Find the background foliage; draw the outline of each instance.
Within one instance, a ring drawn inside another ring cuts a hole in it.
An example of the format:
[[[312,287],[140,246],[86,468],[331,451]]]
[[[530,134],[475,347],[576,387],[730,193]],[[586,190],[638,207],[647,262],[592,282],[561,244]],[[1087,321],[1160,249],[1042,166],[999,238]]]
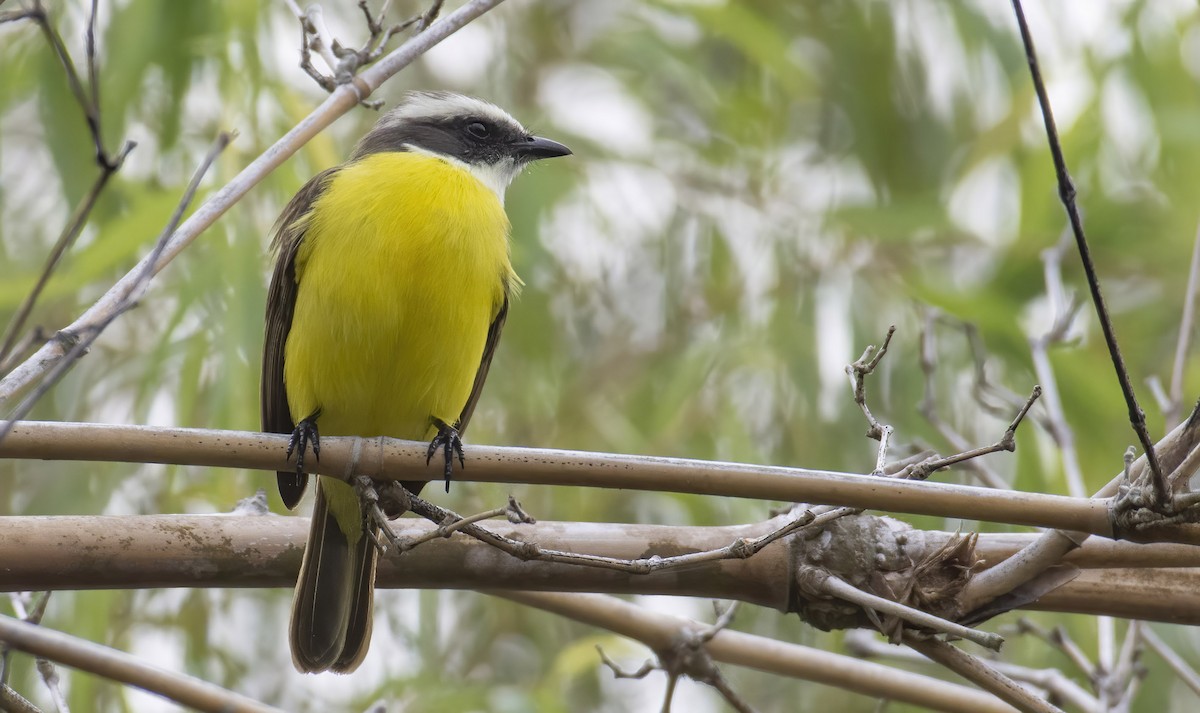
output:
[[[713,458],[867,472],[875,456],[840,369],[895,323],[900,329],[872,396],[876,413],[898,427],[900,440],[948,448],[916,412],[923,384],[917,354],[925,305],[979,325],[990,352],[992,378],[1020,393],[1034,384],[1027,338],[1047,327],[1040,252],[1055,243],[1065,226],[1008,3],[929,0],[818,2],[606,2],[510,0],[389,83],[377,96],[391,101],[407,88],[447,88],[488,98],[576,151],[576,157],[533,168],[509,193],[516,265],[527,286],[515,306],[470,435],[474,442]],[[289,591],[159,591],[57,593],[45,622],[294,710],[360,710],[379,697],[405,710],[656,710],[660,680],[614,682],[597,664],[593,643],[632,661],[644,653],[603,633],[469,592],[380,592],[374,646],[362,671],[351,678],[301,677],[290,666],[285,639]],[[1194,233],[1200,153],[1200,11],[1188,0],[1077,1],[1028,7],[1087,224],[1135,381],[1169,372]],[[139,142],[41,301],[34,321],[51,330],[68,322],[148,250],[212,137],[222,128],[240,132],[204,185],[213,191],[322,99],[297,66],[298,28],[284,3],[116,1],[100,3],[101,92],[107,142]],[[121,319],[35,413],[40,418],[254,429],[269,228],[288,198],[314,173],[342,160],[376,115],[361,108],[318,137],[231,211],[159,277],[142,306]],[[0,319],[7,319],[33,282],[48,248],[96,171],[85,126],[54,57],[33,25],[0,26]],[[172,467],[0,462],[0,510],[7,514],[210,512],[274,484],[269,474]],[[1071,347],[1052,354],[1090,488],[1108,481],[1133,437],[1090,312]],[[690,496],[526,487],[516,493],[538,518],[712,524],[760,520],[772,504]],[[972,364],[959,334],[939,336],[941,415],[979,443],[995,440],[1002,428],[967,396]],[[727,672],[762,709],[874,710],[874,702],[856,695],[745,671]],[[1025,489],[1063,492],[1061,466],[1050,440],[1031,429],[1020,435],[1021,452],[992,462]],[[69,696],[80,710],[160,710],[165,704],[82,675],[69,676]],[[745,611],[735,627],[837,650],[840,640],[768,611]],[[82,62],[86,2],[50,5],[73,54]],[[466,484],[440,500],[461,512],[495,506],[505,489]],[[324,8],[334,34],[357,43],[364,30],[354,3],[330,0]],[[1152,663],[1159,684],[1144,687],[1136,708],[1159,711],[1173,699],[1169,676]],[[1069,666],[1039,643],[1015,641],[1008,651],[1028,665]],[[1196,664],[1200,642],[1191,630],[1163,632]],[[679,693],[700,711],[718,707],[710,693],[686,684]],[[1080,641],[1095,641],[1088,617],[1042,617],[1067,622]],[[706,602],[644,602],[710,617]],[[18,690],[36,692],[31,662],[16,667]],[[1165,425],[1142,386],[1154,433]],[[418,9],[398,1],[393,20]],[[1065,279],[1082,284],[1074,259]]]

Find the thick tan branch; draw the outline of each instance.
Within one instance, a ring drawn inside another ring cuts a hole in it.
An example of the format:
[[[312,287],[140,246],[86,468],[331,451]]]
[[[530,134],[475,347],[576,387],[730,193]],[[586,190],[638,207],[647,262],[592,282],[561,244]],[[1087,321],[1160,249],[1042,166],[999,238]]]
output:
[[[210,515],[157,515],[120,517],[0,517],[0,590],[178,587],[291,587],[294,583],[309,523],[302,517]],[[681,570],[640,575],[536,561],[523,562],[476,540],[459,535],[433,540],[408,553],[380,558],[378,587],[478,588],[684,595],[736,600],[787,611],[794,555],[785,541],[773,544],[750,559],[723,560]],[[1075,580],[1044,596],[1030,608],[1138,617],[1158,621],[1200,624],[1200,571],[1190,568],[1133,568],[1139,558],[1182,563],[1176,546],[1127,546],[1119,550],[1085,546],[1072,559],[1079,566],[1112,564],[1122,551],[1126,569],[1084,570]],[[488,524],[498,532],[554,548],[613,557],[631,558],[718,547],[739,538],[754,538],[778,526],[778,519],[752,525],[728,527],[672,527],[651,525],[544,522],[534,525]],[[394,523],[401,537],[418,537],[436,527],[424,521],[405,519]],[[912,531],[910,539],[923,535],[934,550],[956,533]],[[1009,536],[1000,536],[1003,547],[1012,547]]]
[[[841,505],[891,511],[1077,530],[1111,537],[1107,500],[994,490],[988,488],[779,467],[657,457],[469,445],[469,464],[457,477],[468,481],[580,486],[680,492],[774,500]],[[249,468],[272,471],[290,468],[285,459],[287,436],[233,431],[47,422],[21,422],[0,445],[0,458],[145,462]],[[427,444],[383,438],[322,438],[321,460],[310,464],[314,472],[343,478],[349,471],[383,480],[437,480],[441,475],[426,463]],[[1163,533],[1183,541],[1200,542],[1200,526],[1179,526]]]

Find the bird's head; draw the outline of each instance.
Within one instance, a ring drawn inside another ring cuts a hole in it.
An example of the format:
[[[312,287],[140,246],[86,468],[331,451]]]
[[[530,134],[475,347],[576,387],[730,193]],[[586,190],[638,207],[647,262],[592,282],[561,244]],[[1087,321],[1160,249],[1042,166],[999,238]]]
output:
[[[477,99],[447,92],[411,92],[395,107],[382,116],[375,126],[359,143],[353,155],[354,160],[375,153],[390,151],[410,151],[436,156],[468,170],[503,200],[505,190],[514,177],[527,165],[536,160],[568,155],[572,152],[561,143],[533,135],[505,111],[493,104]]]

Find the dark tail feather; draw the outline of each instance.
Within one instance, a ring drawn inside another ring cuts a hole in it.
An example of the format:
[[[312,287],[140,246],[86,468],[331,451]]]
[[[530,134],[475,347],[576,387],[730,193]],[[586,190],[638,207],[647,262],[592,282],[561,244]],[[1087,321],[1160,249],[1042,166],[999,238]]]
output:
[[[311,528],[293,602],[290,632],[291,649],[294,665],[302,672],[318,672],[329,670],[348,674],[361,663],[368,649],[372,625],[373,594],[377,552],[371,539],[364,533],[352,547],[328,508],[324,478],[319,478]]]

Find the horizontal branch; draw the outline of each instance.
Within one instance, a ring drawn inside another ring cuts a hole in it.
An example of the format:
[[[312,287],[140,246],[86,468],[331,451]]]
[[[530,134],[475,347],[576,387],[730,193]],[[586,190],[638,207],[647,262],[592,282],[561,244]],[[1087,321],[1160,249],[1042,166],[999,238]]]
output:
[[[159,587],[293,587],[308,529],[306,517],[211,515],[154,515],[114,517],[0,517],[0,590],[125,589]],[[378,588],[512,589],[691,596],[736,600],[787,611],[792,583],[787,573],[795,556],[790,542],[776,542],[751,558],[716,561],[683,569],[642,575],[538,561],[523,562],[469,537],[432,540],[409,552],[380,558],[377,583]],[[1176,545],[1124,545],[1129,558],[1124,569],[1083,570],[1075,580],[1047,594],[1028,608],[1122,616],[1177,623],[1200,624],[1200,571],[1189,568],[1133,568],[1140,551],[1153,560],[1180,562]],[[504,535],[552,548],[618,558],[637,558],[719,547],[736,539],[758,537],[779,525],[779,518],[752,525],[721,527],[674,527],[654,525],[548,522],[525,526],[493,521],[486,526]],[[1081,567],[1112,560],[1117,549],[1084,546],[1071,559]],[[432,523],[406,518],[392,523],[400,537],[419,537],[435,528]],[[910,547],[924,536],[926,549],[936,549],[956,533],[911,531]],[[1011,535],[1000,535],[1000,549],[1012,548]],[[982,535],[980,552],[992,551]]]
[[[782,501],[841,505],[907,513],[1066,529],[1112,537],[1107,500],[996,490],[980,487],[791,468],[670,458],[554,450],[472,445],[468,447],[468,465],[455,476],[466,481],[578,486],[680,492]],[[234,431],[50,422],[21,422],[0,445],[0,458],[109,461],[246,468],[272,471],[292,468],[285,460],[288,436]],[[382,480],[440,480],[440,469],[426,464],[427,444],[386,438],[323,437],[320,462],[308,464],[314,472],[337,477],[359,474]],[[1183,525],[1159,533],[1161,538],[1200,543],[1200,526]]]

